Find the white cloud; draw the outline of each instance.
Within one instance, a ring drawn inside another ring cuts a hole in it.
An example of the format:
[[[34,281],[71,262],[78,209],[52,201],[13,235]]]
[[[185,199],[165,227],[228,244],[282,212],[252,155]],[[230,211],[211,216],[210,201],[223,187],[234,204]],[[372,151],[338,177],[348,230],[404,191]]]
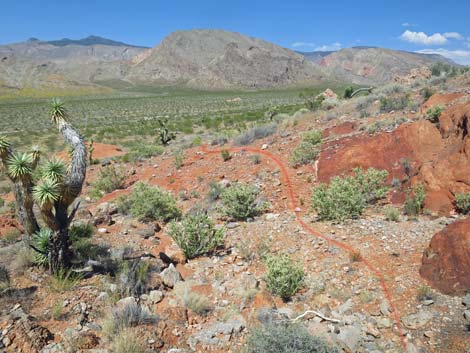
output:
[[[413,43],[427,45],[440,45],[445,44],[449,41],[443,34],[439,33],[435,33],[431,35],[427,35],[426,33],[422,32],[414,32],[407,30],[400,36],[402,40]]]
[[[316,46],[314,43],[306,42],[294,42],[292,45],[292,47],[296,48],[301,47],[310,47],[312,48]]]
[[[419,25],[407,22],[405,22],[401,24],[403,27],[416,27]]]
[[[456,32],[447,32],[443,34],[444,37],[448,39],[452,39],[463,40],[464,38],[460,33]]]
[[[336,51],[341,49],[342,47],[341,43],[337,42],[334,43],[320,46],[319,46],[314,49],[316,51]]]
[[[464,65],[470,65],[470,51],[468,50],[449,50],[441,48],[437,48],[439,49],[424,49],[416,51],[416,52],[420,53],[429,54],[439,54],[447,58],[454,60],[456,63]]]

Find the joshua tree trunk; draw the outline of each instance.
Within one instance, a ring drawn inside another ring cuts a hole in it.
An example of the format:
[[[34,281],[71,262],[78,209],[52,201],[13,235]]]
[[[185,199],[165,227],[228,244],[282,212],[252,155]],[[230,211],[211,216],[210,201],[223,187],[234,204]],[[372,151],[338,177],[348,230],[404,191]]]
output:
[[[83,139],[73,127],[66,120],[60,119],[57,123],[59,130],[65,141],[69,144],[73,151],[71,164],[64,182],[63,193],[60,199],[54,204],[55,212],[54,216],[51,212],[42,212],[46,222],[53,231],[49,255],[50,259],[50,269],[51,273],[56,273],[62,268],[66,268],[70,267],[72,254],[70,249],[69,226],[73,219],[78,208],[78,203],[69,214],[68,209],[81,192],[86,173],[86,168],[87,156],[85,143]]]
[[[24,194],[23,188],[18,181],[13,184],[13,190],[15,197],[18,214],[19,222],[23,227],[25,231],[26,235],[26,240],[29,240],[31,236],[39,231],[39,226],[35,215],[33,211],[34,204],[31,198]]]

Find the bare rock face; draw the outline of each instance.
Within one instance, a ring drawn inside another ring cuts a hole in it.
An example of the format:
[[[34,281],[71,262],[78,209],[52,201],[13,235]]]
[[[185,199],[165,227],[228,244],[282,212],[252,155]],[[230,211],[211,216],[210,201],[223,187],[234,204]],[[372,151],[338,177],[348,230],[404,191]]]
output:
[[[420,269],[420,275],[430,282],[431,286],[445,294],[454,295],[460,295],[470,291],[470,219],[465,219],[456,222],[448,226],[443,230],[433,236],[429,246],[425,251],[422,258],[422,265]]]

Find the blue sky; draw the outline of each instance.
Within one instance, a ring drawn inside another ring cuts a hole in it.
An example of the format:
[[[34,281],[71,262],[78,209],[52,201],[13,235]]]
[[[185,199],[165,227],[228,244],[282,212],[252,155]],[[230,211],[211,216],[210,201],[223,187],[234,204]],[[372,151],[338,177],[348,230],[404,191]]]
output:
[[[149,0],[79,0],[4,0],[1,5],[0,20],[1,25],[0,44],[16,42],[32,37],[48,40],[66,37],[77,39],[93,34],[138,45],[153,46],[159,43],[163,37],[175,30],[199,28],[214,28],[235,31],[270,41],[288,48],[305,51],[337,49],[350,46],[367,45],[426,52],[437,52],[463,63],[470,64],[470,29],[468,25],[468,15],[470,11],[470,1],[398,0],[393,1],[295,0],[231,0],[175,0],[171,1]]]

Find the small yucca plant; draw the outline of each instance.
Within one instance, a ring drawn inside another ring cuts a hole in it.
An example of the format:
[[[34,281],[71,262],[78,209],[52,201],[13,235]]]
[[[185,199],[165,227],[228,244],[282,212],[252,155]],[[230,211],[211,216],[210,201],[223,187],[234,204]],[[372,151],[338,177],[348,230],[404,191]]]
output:
[[[34,263],[40,266],[47,267],[49,262],[49,251],[50,247],[51,231],[46,228],[42,228],[39,232],[34,235],[32,239],[32,246],[35,250]]]

